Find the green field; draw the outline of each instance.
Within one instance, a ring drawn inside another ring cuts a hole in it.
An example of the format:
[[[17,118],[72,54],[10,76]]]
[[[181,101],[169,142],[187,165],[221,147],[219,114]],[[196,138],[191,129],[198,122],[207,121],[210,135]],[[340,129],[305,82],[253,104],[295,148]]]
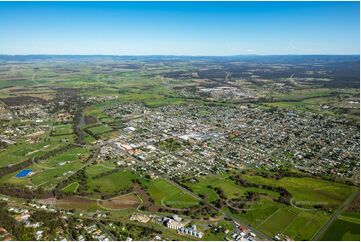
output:
[[[31,169],[33,173],[32,175],[21,178],[14,177],[18,172],[18,171],[7,175],[0,178],[0,183],[4,183],[4,182],[23,185],[28,185],[37,187],[41,186],[45,188],[50,188],[56,185],[60,180],[64,179],[71,174],[79,169],[82,165],[82,163],[87,157],[89,152],[87,148],[82,148],[76,147],[54,156],[48,159],[40,161],[29,166],[28,169]]]
[[[61,135],[65,135],[73,133],[73,128],[71,124],[66,124],[62,125],[58,125],[53,127],[52,131],[52,135],[56,135],[57,136]]]
[[[237,214],[240,219],[248,223],[272,238],[276,234],[281,234],[286,235],[295,240],[310,240],[317,231],[321,228],[323,224],[327,222],[330,217],[330,215],[322,211],[318,210],[311,211],[303,210],[268,200],[263,200],[263,199],[253,203],[245,213]]]
[[[14,172],[0,178],[0,183],[9,183],[21,185],[27,185],[37,187],[52,188],[61,180],[65,179],[76,171],[81,167],[82,163],[78,160],[79,161],[73,161],[62,166],[51,167],[47,166],[43,166],[40,164],[34,164],[26,168],[32,170],[33,174],[22,178],[18,178],[14,176],[20,171]]]
[[[266,106],[282,108],[299,111],[310,111],[316,113],[320,113],[328,115],[335,115],[340,116],[339,110],[335,109],[323,109],[319,106],[326,105],[331,105],[337,107],[347,106],[346,100],[340,101],[339,97],[352,96],[359,96],[357,89],[340,89],[338,90],[326,88],[313,88],[311,89],[304,89],[291,91],[286,94],[273,94],[269,95],[276,101],[265,103]],[[346,113],[346,117],[356,122],[359,122],[359,108],[348,108]]]
[[[44,154],[52,150],[66,145],[73,142],[74,138],[74,135],[53,136],[49,136],[49,134],[44,134],[39,141],[35,143],[31,143],[25,138],[21,139],[15,144],[11,145],[5,149],[0,152],[0,167],[6,166],[10,164],[14,164],[30,158],[36,157]]]
[[[196,183],[189,183],[187,184],[195,193],[205,195],[207,200],[211,202],[217,200],[219,197],[213,188],[216,187],[221,188],[227,198],[228,199],[237,198],[243,196],[248,191],[262,194],[266,194],[272,197],[276,198],[280,195],[276,192],[275,192],[259,188],[249,187],[243,187],[236,184],[228,178],[228,174],[222,177],[210,175],[205,177],[200,177]],[[211,186],[212,188],[208,187]]]
[[[78,190],[79,184],[78,182],[74,182],[70,184],[62,189],[62,191],[66,192],[70,192],[71,193],[76,192],[77,188]]]
[[[246,212],[239,216],[241,217],[241,218],[254,226],[256,226],[263,222],[266,219],[276,212],[278,209],[282,207],[282,205],[272,201],[268,199],[264,199],[256,201],[252,204]]]
[[[194,198],[168,182],[166,180],[159,178],[150,182],[148,191],[154,200],[155,204],[160,206],[165,205],[170,207],[181,208],[185,208],[194,206],[199,204],[198,200]]]
[[[115,169],[115,166],[113,162],[109,161],[105,161],[101,163],[89,166],[86,169],[86,173],[88,176],[88,177],[92,178],[97,175],[107,171]]]
[[[259,176],[250,176],[246,175],[241,178],[254,183],[269,185],[282,187],[289,191],[292,195],[294,199],[294,203],[298,206],[307,207],[311,207],[318,204],[322,205],[326,207],[330,207],[334,208],[338,206],[350,195],[352,191],[352,187],[344,184],[311,178],[286,177],[279,180],[272,179]]]
[[[197,178],[196,182],[186,184],[197,194],[203,194],[209,202],[220,198],[213,188],[218,187],[223,191],[227,199],[238,198],[244,195],[247,191],[265,195],[254,202],[241,213],[237,212],[233,214],[272,238],[276,234],[286,235],[293,239],[300,240],[310,240],[317,232],[330,218],[330,214],[324,211],[312,208],[315,205],[321,205],[325,207],[334,208],[338,207],[353,191],[352,187],[344,184],[311,178],[285,177],[278,180],[270,178],[265,178],[260,176],[242,175],[241,178],[251,183],[266,185],[270,185],[273,187],[282,187],[291,193],[293,205],[292,206],[272,201],[280,196],[277,192],[254,187],[243,187],[236,184],[229,178],[229,174],[225,173],[217,176],[213,175]],[[223,210],[230,212],[225,206]]]
[[[118,192],[126,190],[131,187],[132,182],[132,178],[133,179],[137,178],[137,175],[127,170],[121,170],[108,175],[103,176],[95,179],[90,177],[87,184],[90,192],[94,192],[98,191],[104,193],[111,193]],[[99,171],[100,170],[96,170],[100,167],[94,168],[94,167],[89,171],[95,173],[94,169],[95,170]],[[107,168],[102,167],[105,169]]]
[[[360,239],[360,217],[359,212],[355,213],[344,213],[335,220],[327,230],[321,239],[323,241],[359,241]]]

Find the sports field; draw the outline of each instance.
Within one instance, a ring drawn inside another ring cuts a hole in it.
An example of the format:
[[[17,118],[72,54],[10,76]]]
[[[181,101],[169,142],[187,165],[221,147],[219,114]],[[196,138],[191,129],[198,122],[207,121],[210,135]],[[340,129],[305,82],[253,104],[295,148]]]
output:
[[[286,235],[295,240],[310,240],[316,232],[321,228],[323,224],[327,222],[330,217],[330,214],[319,210],[304,210],[267,200],[261,200],[256,202],[244,213],[237,215],[242,219],[270,237],[272,237],[276,234],[281,234]]]
[[[88,129],[90,131],[94,134],[99,134],[107,132],[112,131],[112,128],[109,127],[104,125],[97,125],[99,126],[95,126]]]
[[[185,208],[194,206],[199,204],[198,200],[187,193],[183,191],[171,184],[165,180],[159,178],[150,182],[148,190],[156,205],[163,206],[167,206],[177,208]]]
[[[321,239],[321,240],[326,241],[359,241],[360,239],[360,216],[359,212],[351,213],[346,213],[348,212],[341,214],[331,225],[325,233]]]
[[[61,125],[57,125],[52,128],[52,130],[51,135],[54,136],[58,136],[65,135],[73,133],[72,126],[72,124],[63,124]]]

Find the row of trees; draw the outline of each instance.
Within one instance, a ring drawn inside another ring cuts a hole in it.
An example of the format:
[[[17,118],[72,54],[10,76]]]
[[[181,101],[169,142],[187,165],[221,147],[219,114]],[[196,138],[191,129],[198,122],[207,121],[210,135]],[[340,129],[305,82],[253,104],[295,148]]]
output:
[[[0,194],[8,195],[9,196],[27,199],[32,199],[36,198],[39,199],[44,198],[49,196],[49,193],[47,192],[43,189],[41,187],[36,189],[29,189],[24,187],[16,186],[12,184],[1,184],[0,187]]]
[[[276,192],[280,194],[280,197],[274,201],[281,202],[286,204],[290,204],[290,200],[292,197],[291,193],[286,190],[285,188],[277,186],[273,186],[264,184],[260,184],[249,182],[243,179],[238,175],[234,175],[229,178],[235,182],[235,183],[244,187],[254,187],[258,188],[272,191]]]

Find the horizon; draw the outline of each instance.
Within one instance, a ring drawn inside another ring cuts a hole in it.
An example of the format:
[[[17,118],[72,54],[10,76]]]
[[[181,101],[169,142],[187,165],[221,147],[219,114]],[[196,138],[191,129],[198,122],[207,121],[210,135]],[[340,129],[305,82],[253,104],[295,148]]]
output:
[[[229,57],[256,56],[261,56],[259,57],[266,56],[360,56],[360,53],[354,54],[245,54],[223,55],[197,55],[167,54],[144,54],[146,55],[138,54],[1,54],[0,52],[0,56],[97,56],[102,57],[100,56],[119,57],[150,57],[154,56],[167,57]]]
[[[126,56],[223,56],[256,55],[264,56],[273,55],[360,55],[359,2],[193,2],[0,2],[0,32],[3,37],[0,40],[0,54],[5,55],[103,55]]]

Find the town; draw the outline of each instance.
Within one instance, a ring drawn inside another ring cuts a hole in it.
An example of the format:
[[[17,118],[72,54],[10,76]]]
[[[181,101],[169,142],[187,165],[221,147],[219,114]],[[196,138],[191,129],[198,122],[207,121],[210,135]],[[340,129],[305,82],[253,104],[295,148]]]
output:
[[[147,240],[220,240],[241,241],[274,240],[318,240],[329,234],[330,229],[344,229],[336,223],[347,221],[358,237],[356,216],[359,212],[359,99],[358,80],[343,81],[344,74],[336,71],[332,76],[327,74],[337,60],[340,66],[360,61],[351,56],[338,57],[325,56],[315,61],[313,57],[304,57],[308,63],[321,63],[317,72],[293,57],[268,57],[268,64],[259,59],[257,68],[245,57],[221,57],[215,60],[193,57],[160,57],[156,59],[148,57],[127,58],[77,57],[42,61],[30,56],[15,63],[13,57],[1,56],[0,83],[0,239],[5,240],[78,240],[82,241]],[[358,75],[356,67],[350,74]],[[21,78],[17,82],[8,81]]]

